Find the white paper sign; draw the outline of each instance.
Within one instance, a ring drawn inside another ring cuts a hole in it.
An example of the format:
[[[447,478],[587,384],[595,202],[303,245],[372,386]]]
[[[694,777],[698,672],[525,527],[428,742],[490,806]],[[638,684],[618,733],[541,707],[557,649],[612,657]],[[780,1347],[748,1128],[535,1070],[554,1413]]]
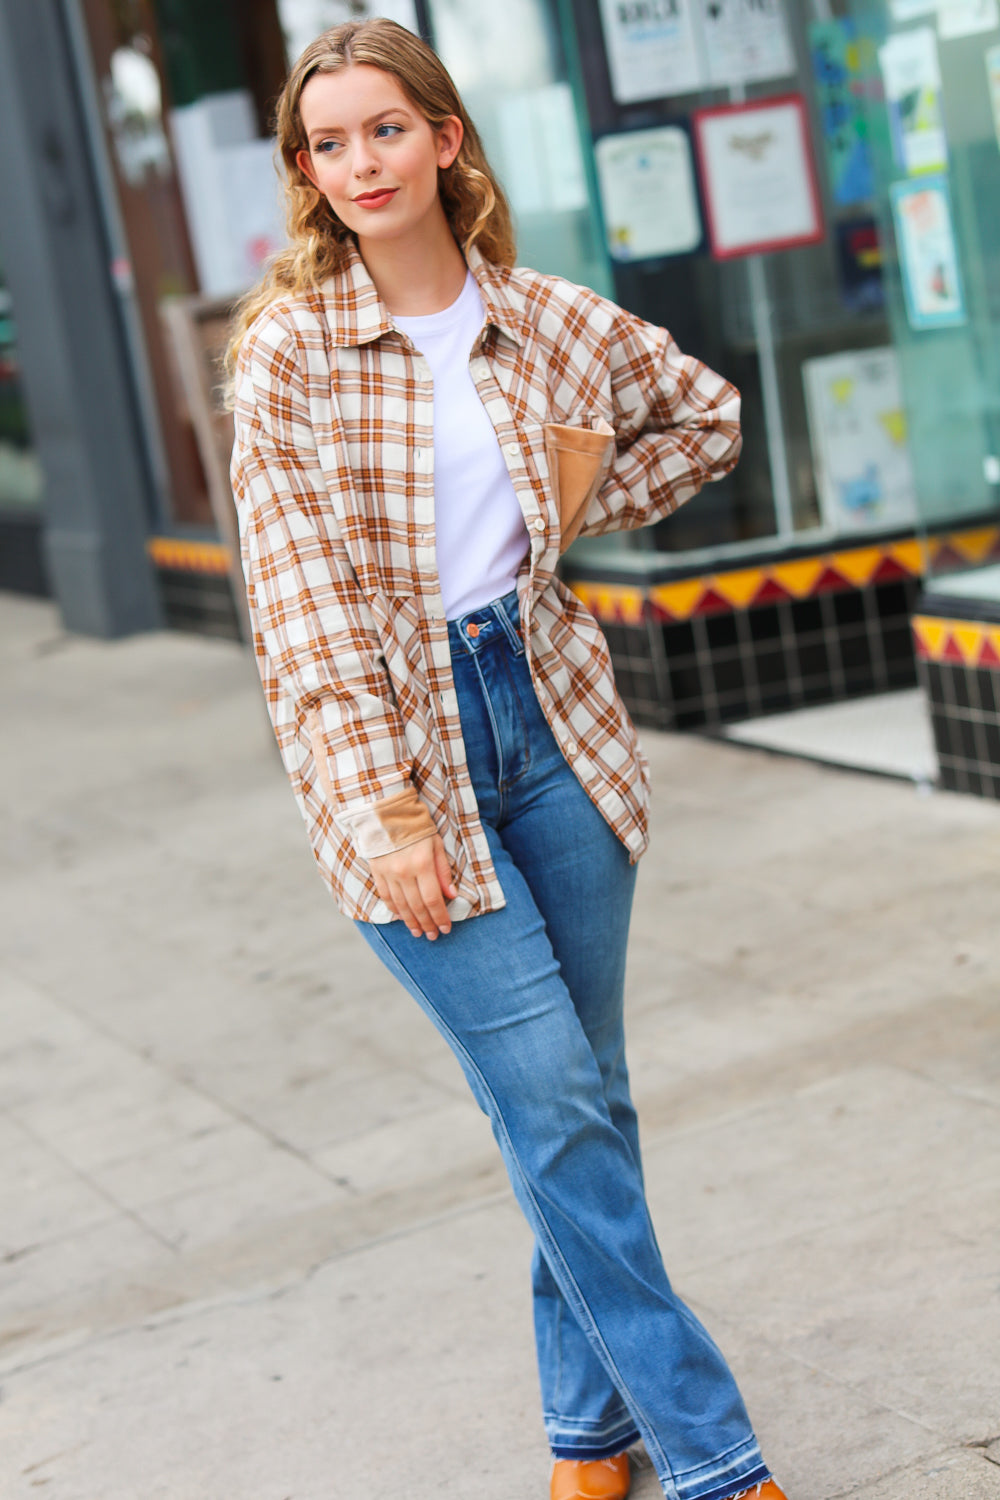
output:
[[[786,76],[796,71],[796,62],[784,12],[784,0],[601,0],[601,14],[613,91],[616,101],[622,104]]]
[[[806,361],[802,367],[815,478],[823,524],[837,531],[913,524],[916,497],[896,353],[890,346],[845,352]]]
[[[941,106],[941,77],[935,31],[930,27],[921,27],[893,35],[879,50],[878,55],[889,111],[894,150],[899,165],[909,174],[939,171],[947,165],[947,144]]]
[[[706,63],[706,85],[716,87],[783,77],[796,72],[796,62],[782,6],[782,0],[701,0],[701,15]]]
[[[940,38],[947,40],[993,30],[1000,26],[1000,9],[996,0],[938,0],[938,27]]]
[[[694,30],[690,0],[601,0],[601,14],[613,92],[616,101],[622,104],[697,91],[701,86],[703,71]]]
[[[705,185],[711,219],[712,253],[717,257],[754,253],[788,244],[809,242],[822,236],[822,225],[815,193],[815,180],[798,99],[776,101],[774,105],[706,113],[704,120],[696,116],[703,160]]]
[[[691,252],[700,244],[702,233],[689,138],[684,130],[674,125],[604,137],[594,148],[609,253],[617,260],[645,259]]]

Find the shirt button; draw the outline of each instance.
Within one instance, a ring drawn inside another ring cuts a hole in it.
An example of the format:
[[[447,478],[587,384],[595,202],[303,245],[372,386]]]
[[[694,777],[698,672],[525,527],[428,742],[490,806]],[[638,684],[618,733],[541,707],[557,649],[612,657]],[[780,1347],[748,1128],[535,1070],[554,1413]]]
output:
[[[546,525],[544,518],[539,516],[534,519],[532,524],[535,531],[540,533],[545,531]]]
[[[506,450],[509,455],[514,457],[518,456],[520,452],[520,446],[516,443],[509,443]]]
[[[570,757],[575,757],[579,748],[575,742],[571,741],[566,744],[566,754]]]

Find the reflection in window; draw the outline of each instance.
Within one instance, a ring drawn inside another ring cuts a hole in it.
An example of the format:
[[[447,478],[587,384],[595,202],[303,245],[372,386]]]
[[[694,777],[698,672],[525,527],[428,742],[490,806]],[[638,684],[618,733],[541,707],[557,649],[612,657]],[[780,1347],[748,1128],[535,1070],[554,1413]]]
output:
[[[143,44],[145,39],[137,35],[130,46],[119,47],[112,53],[109,77],[104,80],[108,121],[121,174],[131,186],[140,186],[150,177],[168,178],[172,170],[169,148],[163,128],[161,87],[157,71]]]
[[[505,0],[504,6],[472,6],[465,0],[431,0],[429,10],[437,50],[452,76],[475,123],[492,166],[503,184],[515,217],[519,262],[608,293],[612,289],[592,205],[589,200],[577,118],[560,41],[546,5],[539,0]]]

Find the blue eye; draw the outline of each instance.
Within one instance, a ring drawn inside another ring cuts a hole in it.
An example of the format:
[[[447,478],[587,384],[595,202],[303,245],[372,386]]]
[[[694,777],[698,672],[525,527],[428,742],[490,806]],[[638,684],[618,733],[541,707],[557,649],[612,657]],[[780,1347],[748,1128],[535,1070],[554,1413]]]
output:
[[[382,132],[388,132],[397,133],[401,132],[403,127],[394,124],[384,123],[380,123],[376,128],[376,137]],[[383,135],[382,138],[390,138]]]
[[[340,143],[330,139],[318,142],[314,148],[317,154],[330,154],[334,149],[338,147]]]

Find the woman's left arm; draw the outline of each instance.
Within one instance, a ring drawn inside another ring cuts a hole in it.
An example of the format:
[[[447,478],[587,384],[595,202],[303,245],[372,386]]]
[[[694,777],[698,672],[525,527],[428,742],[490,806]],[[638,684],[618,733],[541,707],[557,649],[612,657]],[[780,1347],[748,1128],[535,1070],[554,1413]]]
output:
[[[683,354],[666,330],[654,326],[616,308],[607,350],[617,452],[606,477],[588,508],[582,536],[642,527],[668,515],[699,491],[703,484],[721,478],[735,466],[741,450],[740,395],[734,386],[696,359]]]

